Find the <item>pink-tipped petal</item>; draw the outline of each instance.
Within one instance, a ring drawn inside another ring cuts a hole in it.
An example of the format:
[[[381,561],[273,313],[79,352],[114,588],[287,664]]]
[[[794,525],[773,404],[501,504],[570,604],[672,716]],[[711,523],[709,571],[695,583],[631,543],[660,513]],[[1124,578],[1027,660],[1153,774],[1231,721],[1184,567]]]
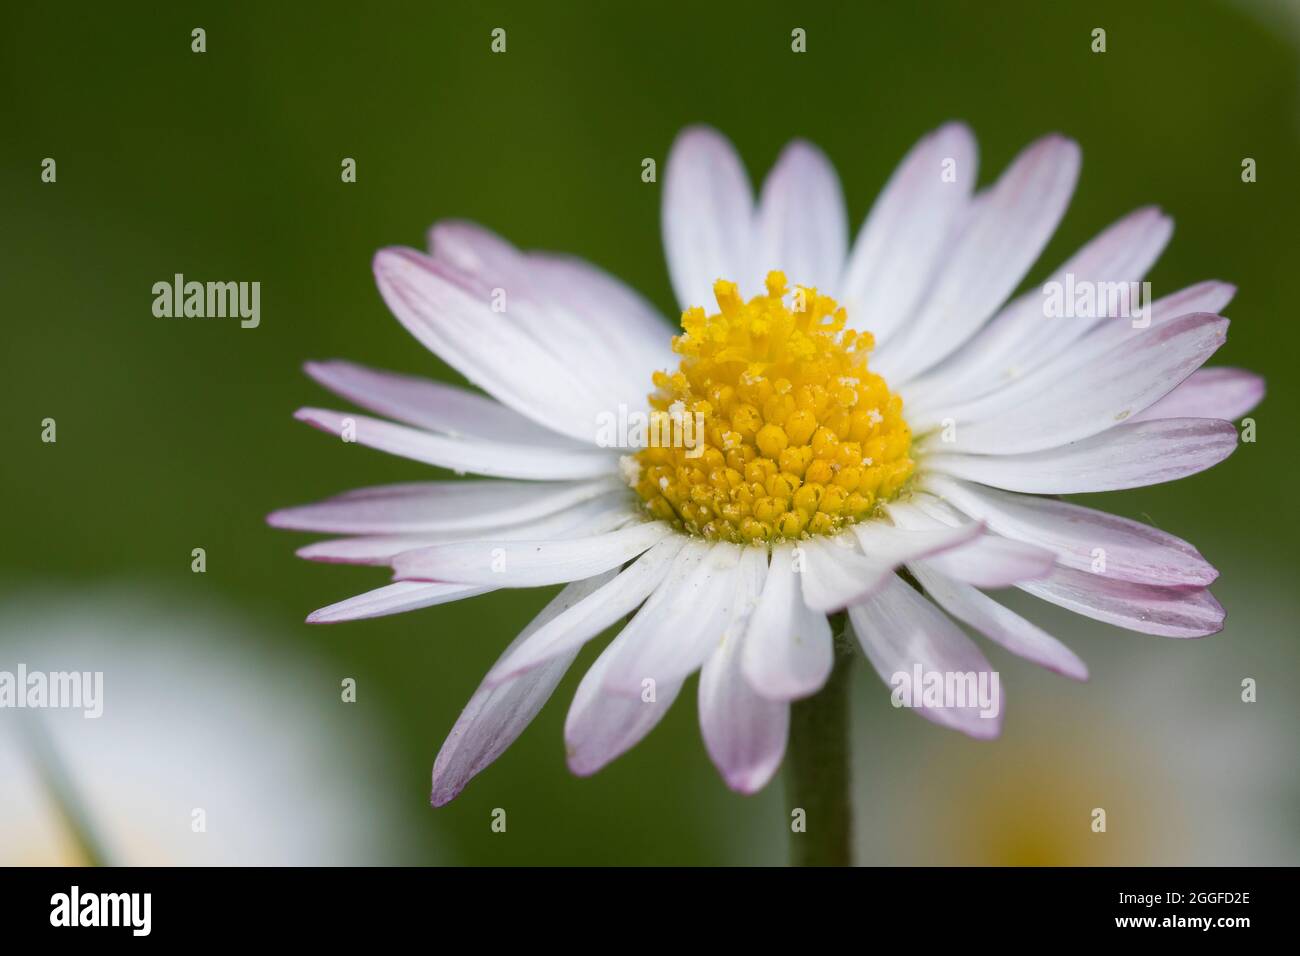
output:
[[[488,675],[487,683],[493,684],[505,681],[544,663],[551,658],[579,647],[636,609],[662,583],[687,539],[681,535],[672,535],[659,542],[609,582],[583,600],[538,629],[510,653],[502,658]]]
[[[1228,457],[1237,447],[1237,432],[1231,423],[1205,419],[1164,419],[1156,421],[1123,424],[1096,436],[1063,447],[1019,455],[930,454],[925,461],[927,470],[1007,490],[1041,494],[1068,494],[1116,490],[1146,486],[1179,479],[1203,471]]]
[[[1053,553],[1037,546],[985,533],[970,543],[926,560],[930,565],[949,578],[980,588],[1007,588],[1021,582],[1044,578],[1050,574],[1056,562]]]
[[[864,601],[848,609],[850,622],[871,665],[896,694],[906,686],[913,688],[912,707],[929,720],[979,739],[989,739],[999,735],[1004,711],[1000,677],[974,643],[952,621],[897,576],[889,584]],[[923,684],[932,675],[974,691],[960,698],[944,699],[936,706],[930,706],[922,695]],[[986,707],[980,703],[978,689],[981,680],[989,697]],[[918,667],[922,676],[922,687],[914,687]]]
[[[331,564],[348,564],[366,566],[388,566],[395,556],[404,552],[428,547],[443,540],[439,535],[374,535],[330,539],[303,546],[295,552],[296,556],[305,560]]]
[[[859,550],[854,537],[850,535],[839,535],[833,538],[811,537],[798,543],[796,553],[799,558],[799,578],[804,604],[821,614],[831,614],[842,610],[850,604],[874,591],[893,575],[895,564],[865,555]]]
[[[1063,675],[1078,680],[1088,680],[1088,670],[1085,663],[1060,641],[975,588],[944,576],[931,561],[922,561],[908,566],[930,597],[951,615],[979,631],[991,640],[1017,655]]]
[[[1197,370],[1226,340],[1228,319],[1200,313],[1174,319],[1131,341],[1118,343],[1069,376],[1060,377],[1051,365],[973,403],[948,409],[945,416],[957,423],[952,436],[944,435],[942,447],[953,452],[1006,455],[1042,451],[1097,435],[1150,406]]]
[[[416,610],[479,595],[497,589],[493,587],[443,583],[396,582],[316,610],[307,617],[306,622],[313,624],[334,623],[373,618]]]
[[[318,542],[299,549],[298,556],[306,559],[338,563],[371,564],[387,565],[398,555],[413,551],[421,551],[439,544],[489,540],[496,542],[542,540],[583,537],[610,531],[628,523],[629,515],[625,495],[620,491],[583,501],[554,513],[527,521],[488,528],[414,534],[361,536]]]
[[[568,766],[574,775],[587,776],[593,774],[640,742],[666,714],[681,690],[682,681],[650,684],[636,697],[609,693],[604,688],[610,663],[627,649],[628,641],[626,628],[596,660],[580,682],[566,719],[564,732]]]
[[[841,301],[856,328],[869,328],[880,345],[906,326],[943,263],[959,224],[967,213],[977,175],[978,157],[974,136],[964,123],[948,123],[921,139],[901,162],[874,204],[853,245],[839,289]]]
[[[346,361],[307,362],[305,369],[312,378],[335,393],[378,415],[424,430],[453,437],[473,438],[491,442],[546,446],[566,450],[585,450],[589,447],[538,426],[536,422],[489,398],[455,386],[392,372],[373,369]]]
[[[1062,566],[1088,572],[1100,568],[1107,577],[1158,586],[1209,586],[1219,574],[1191,544],[1171,534],[1131,520],[1064,501],[1012,493],[932,474],[924,479],[925,487],[972,518],[984,520],[995,533],[1049,549]]]
[[[431,804],[436,807],[446,805],[459,794],[470,780],[494,761],[514,742],[545,704],[568,669],[577,653],[576,649],[554,658],[545,665],[504,683],[490,686],[485,682],[478,688],[462,712],[436,758],[432,773]],[[543,609],[505,651],[506,656],[538,629],[592,593],[609,579],[609,574],[570,584]]]
[[[1028,146],[978,202],[970,220],[948,254],[918,312],[901,334],[891,339],[873,360],[878,371],[897,386],[934,366],[961,347],[989,319],[1015,289],[1053,234],[1070,200],[1080,168],[1079,145],[1059,135],[1049,135]]]
[[[533,288],[533,272],[527,263],[513,258],[514,270],[505,275],[470,272],[410,249],[390,248],[375,254],[374,269],[377,285],[391,311],[420,342],[480,388],[541,427],[589,445],[596,443],[602,416],[616,412],[622,402],[637,409],[644,403],[644,367],[626,362],[609,340],[617,337],[618,317],[604,317],[598,322],[553,308],[520,291]],[[572,356],[584,355],[580,375],[575,372]]]
[[[457,275],[468,277],[480,288],[500,289],[507,293],[497,318],[513,314],[518,318],[510,327],[544,349],[548,344],[585,342],[584,355],[604,368],[596,374],[611,373],[645,376],[673,356],[666,336],[673,329],[644,297],[614,276],[581,259],[566,254],[537,251],[523,252],[478,224],[457,220],[442,220],[429,229],[429,241],[434,259],[450,264]]]
[[[752,689],[742,673],[743,646],[747,639],[747,625],[761,589],[766,572],[766,559],[759,554],[757,559],[747,560],[739,576],[738,591],[731,621],[721,636],[720,643],[703,664],[699,685],[699,715],[702,734],[707,751],[729,788],[745,794],[752,794],[763,788],[779,767],[784,754],[789,724],[789,703],[765,699]]]
[[[981,532],[963,543],[927,558],[927,562],[952,579],[981,588],[1006,588],[1018,582],[1047,576],[1055,564],[1055,554],[1048,549],[997,535]],[[971,523],[938,500],[924,494],[915,496],[911,502],[894,502],[886,506],[887,513],[902,528],[914,531],[969,527]]]
[[[976,539],[984,530],[983,522],[973,522],[958,526],[939,528],[908,528],[877,521],[855,524],[851,529],[865,555],[874,561],[896,567],[911,561],[936,555],[964,545]]]
[[[1262,376],[1242,369],[1226,367],[1200,368],[1170,393],[1134,417],[1134,422],[1165,418],[1213,418],[1235,421],[1248,413],[1264,398],[1265,382]]]
[[[416,483],[360,489],[311,504],[282,509],[269,515],[266,521],[275,528],[345,534],[407,534],[466,531],[525,522],[554,513],[609,491],[614,486],[611,481],[549,482],[492,480],[470,480]]]
[[[788,701],[806,697],[821,689],[832,671],[834,650],[831,629],[824,613],[810,609],[803,600],[793,544],[779,544],[773,548],[770,566],[756,607],[748,622],[748,631],[743,646],[741,665],[744,675],[755,691],[771,700]]]
[[[721,542],[710,545],[696,561],[686,548],[679,554],[676,566],[654,598],[642,608],[623,632],[627,639],[623,651],[609,663],[604,689],[610,693],[634,696],[641,694],[648,680],[658,684],[678,683],[699,668],[715,647],[740,604],[751,599],[743,586],[757,561],[767,561],[760,550]]]
[[[1041,285],[1030,289],[1000,311],[962,350],[941,366],[909,384],[905,394],[913,413],[935,406],[968,400],[997,389],[1047,360],[1091,329],[1105,310],[1073,315],[1069,319],[1048,317],[1048,289],[1063,289],[1067,285],[1139,282],[1154,263],[1172,235],[1172,221],[1154,207],[1143,207],[1117,221],[1079,250]]]
[[[610,475],[615,468],[616,454],[599,450],[581,451],[506,444],[437,435],[362,415],[304,407],[295,413],[295,418],[352,442],[410,459],[462,472],[495,477],[540,480],[559,480],[593,478]]]
[[[1225,616],[1223,608],[1207,589],[1183,588],[1162,588],[1111,579],[1101,575],[1059,567],[1048,579],[1017,585],[1023,590],[1037,597],[1093,619],[1142,633],[1175,638],[1196,638],[1216,633],[1222,629]]]
[[[636,557],[673,531],[661,521],[638,524],[601,534],[569,539],[522,541],[487,539],[438,545],[397,556],[392,563],[396,576],[403,580],[448,581],[497,587],[536,587],[585,579],[616,567]]]

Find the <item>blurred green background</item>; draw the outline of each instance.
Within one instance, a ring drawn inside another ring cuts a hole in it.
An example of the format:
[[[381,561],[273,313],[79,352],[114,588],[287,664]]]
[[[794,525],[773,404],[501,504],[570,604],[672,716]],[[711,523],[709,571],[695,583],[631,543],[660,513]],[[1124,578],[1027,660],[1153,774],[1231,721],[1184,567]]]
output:
[[[1269,378],[1255,442],[1206,475],[1090,502],[1190,538],[1223,573],[1215,592],[1230,613],[1222,635],[1183,643],[1133,634],[1014,598],[1088,660],[1093,679],[1077,686],[993,649],[1009,698],[1003,739],[980,745],[889,707],[887,690],[859,664],[854,747],[859,856],[866,863],[1300,863],[1300,772],[1297,768],[1297,578],[1295,277],[1300,248],[1300,14],[1292,2],[502,3],[463,3],[233,3],[7,6],[0,35],[6,120],[0,142],[4,340],[3,590],[13,594],[54,583],[72,594],[110,580],[232,606],[278,646],[358,681],[358,703],[340,704],[333,679],[319,693],[379,725],[399,771],[364,783],[388,796],[355,806],[359,819],[396,800],[406,809],[383,822],[403,861],[449,863],[782,863],[788,822],[779,780],[753,799],[730,794],[711,767],[699,737],[691,688],[648,740],[591,780],[572,779],[564,765],[562,722],[589,648],[535,724],[448,809],[427,809],[428,774],[437,748],[487,668],[552,591],[502,593],[392,618],[311,629],[300,621],[312,609],[384,583],[383,571],[302,563],[292,551],[308,539],[265,527],[266,512],[354,487],[430,477],[427,467],[332,440],[290,418],[297,406],[334,403],[299,371],[304,359],[331,358],[456,380],[390,317],[373,286],[369,258],[384,244],[422,245],[426,227],[444,216],[476,219],[522,246],[574,252],[617,274],[674,315],[659,235],[660,186],[640,181],[642,157],[663,159],[678,129],[709,122],[731,137],[757,180],[794,135],[819,142],[838,167],[854,224],[914,140],[949,118],[969,121],[981,141],[981,182],[988,182],[1030,139],[1057,129],[1082,143],[1085,165],[1073,205],[1031,279],[1038,279],[1099,230],[1136,206],[1156,202],[1176,219],[1175,239],[1150,277],[1157,295],[1209,277],[1237,283],[1229,342],[1212,361],[1253,368]],[[154,318],[151,285],[180,272],[191,278],[262,282],[262,324]],[[364,774],[366,740],[341,740],[333,759]],[[1110,832],[1091,834],[1088,812],[1108,807]],[[1242,678],[1259,680],[1259,702],[1239,701]],[[491,833],[492,808],[508,809],[508,833]],[[507,53],[489,52],[492,28],[508,30]],[[58,444],[39,441],[43,418],[57,419]],[[207,574],[190,573],[193,547],[207,549]],[[358,182],[340,183],[342,158],[357,159]],[[42,158],[57,159],[57,184],[40,182]],[[792,28],[807,30],[808,53],[790,52]],[[190,52],[192,28],[207,29],[207,53]],[[1242,158],[1257,160],[1258,182],[1241,182]],[[1107,30],[1107,53],[1090,52],[1093,28]],[[178,621],[176,641],[200,640]]]

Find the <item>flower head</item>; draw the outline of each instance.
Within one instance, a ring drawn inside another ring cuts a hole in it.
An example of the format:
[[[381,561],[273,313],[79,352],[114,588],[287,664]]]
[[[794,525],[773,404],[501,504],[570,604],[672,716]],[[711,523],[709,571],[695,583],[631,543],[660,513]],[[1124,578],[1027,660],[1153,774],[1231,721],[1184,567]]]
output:
[[[967,127],[952,123],[923,138],[894,173],[851,246],[837,177],[823,154],[802,141],[788,146],[755,201],[736,152],[713,130],[687,129],[672,150],[665,179],[663,223],[669,270],[683,312],[679,336],[634,292],[587,263],[523,251],[471,224],[444,221],[431,230],[431,253],[383,249],[374,260],[379,289],[395,315],[420,341],[487,394],[338,362],[309,364],[313,378],[381,418],[304,408],[298,417],[356,442],[488,480],[440,481],[365,489],[271,515],[274,526],[346,535],[304,547],[303,557],[391,567],[394,583],[314,612],[309,621],[337,621],[400,613],[503,588],[567,585],[503,653],[463,712],[434,764],[433,803],[446,803],[523,732],[586,642],[631,615],[581,681],[565,727],[569,766],[582,775],[599,769],[647,735],[696,670],[704,742],[728,785],[747,793],[763,787],[783,759],[791,701],[817,693],[829,676],[835,651],[827,615],[844,610],[868,660],[897,696],[915,675],[905,697],[925,717],[979,738],[997,735],[1002,715],[998,675],[958,621],[1012,652],[1077,680],[1088,676],[1084,663],[1057,640],[985,593],[1010,586],[1111,625],[1186,638],[1219,631],[1224,613],[1206,588],[1218,574],[1191,545],[1169,533],[1048,496],[1136,487],[1188,476],[1227,458],[1237,444],[1233,420],[1262,398],[1262,381],[1247,371],[1199,368],[1225,339],[1231,286],[1207,281],[1148,303],[1136,289],[1170,237],[1172,222],[1153,207],[1131,212],[1081,249],[1040,286],[1011,299],[1063,215],[1079,169],[1078,146],[1056,135],[1029,146],[989,188],[975,192],[976,148]],[[598,420],[629,407],[681,440],[610,447],[596,440]],[[950,700],[966,686],[992,692]]]
[[[685,333],[673,339],[673,350],[683,356],[676,372],[656,371],[651,406],[666,414],[675,407],[700,417],[703,434],[689,444],[651,446],[639,452],[635,486],[651,515],[689,534],[740,543],[795,539],[805,534],[831,534],[876,512],[879,504],[896,496],[912,473],[911,434],[902,416],[902,402],[866,364],[873,337],[846,327],[845,310],[813,289],[797,289],[794,309],[785,306],[786,277],[775,271],[767,276],[766,293],[742,303],[734,283],[719,279],[714,288],[720,312],[708,317],[702,308],[690,308],[681,319]]]

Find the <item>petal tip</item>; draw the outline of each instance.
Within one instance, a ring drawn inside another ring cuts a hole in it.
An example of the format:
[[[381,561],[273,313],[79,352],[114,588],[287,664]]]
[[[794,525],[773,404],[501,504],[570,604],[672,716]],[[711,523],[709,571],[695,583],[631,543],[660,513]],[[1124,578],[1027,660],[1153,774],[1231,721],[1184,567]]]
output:
[[[566,765],[571,774],[576,777],[585,778],[592,776],[600,769],[602,765],[589,763],[573,749],[569,749],[566,755]]]
[[[1085,662],[1077,658],[1067,666],[1062,667],[1058,672],[1063,676],[1081,683],[1087,683],[1090,679],[1090,672]]]
[[[974,739],[984,741],[991,741],[1000,737],[1003,729],[1003,709],[1000,707],[996,715],[989,717],[980,717],[978,721],[973,724],[961,727],[962,732]]]
[[[724,783],[729,789],[744,796],[752,796],[764,789],[771,780],[779,764],[769,767],[746,768],[742,770],[722,773]]]
[[[424,267],[429,266],[429,258],[417,250],[401,246],[386,246],[376,251],[372,259],[372,271],[382,289],[401,277],[400,273],[411,266]]]
[[[430,806],[436,809],[446,806],[456,799],[463,790],[463,785],[459,786],[448,785],[447,783],[439,783],[436,778],[429,797]]]
[[[673,147],[698,145],[703,146],[730,145],[729,139],[715,127],[705,123],[694,123],[680,129],[675,139]]]
[[[975,139],[975,135],[973,129],[966,121],[953,119],[943,124],[928,134],[936,138],[947,137],[953,137],[965,139],[973,143]]]

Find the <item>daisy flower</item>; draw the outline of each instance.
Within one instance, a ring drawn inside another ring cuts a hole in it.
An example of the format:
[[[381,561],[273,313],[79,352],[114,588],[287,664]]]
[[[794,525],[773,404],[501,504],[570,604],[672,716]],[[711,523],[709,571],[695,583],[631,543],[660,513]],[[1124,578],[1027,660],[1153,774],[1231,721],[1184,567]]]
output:
[[[834,620],[842,613],[871,666],[891,685],[900,674],[997,676],[965,626],[1003,648],[1073,679],[1086,679],[1085,663],[1052,636],[985,593],[1010,586],[1102,622],[1157,636],[1196,637],[1219,631],[1225,614],[1207,589],[1218,574],[1192,545],[1172,534],[1053,497],[1144,486],[1194,474],[1228,457],[1238,441],[1232,421],[1262,398],[1262,380],[1242,370],[1200,367],[1225,340],[1231,285],[1208,280],[1139,308],[1134,297],[1099,293],[1140,282],[1171,236],[1171,219],[1149,206],[1121,218],[1028,292],[1012,298],[1064,214],[1080,168],[1079,146],[1056,134],[1029,145],[990,187],[976,191],[976,143],[965,125],[949,123],[920,140],[895,171],[851,244],[839,181],[825,155],[805,141],[788,145],[755,198],[735,149],[712,129],[688,128],[674,144],[665,172],[662,222],[668,269],[682,313],[680,335],[638,294],[587,262],[522,250],[472,223],[438,222],[429,233],[430,252],[385,248],[373,260],[379,292],[401,324],[482,392],[335,361],[308,364],[312,378],[375,416],[306,407],[296,417],[346,440],[479,478],[371,487],[270,515],[274,527],[343,535],[301,549],[305,558],[390,567],[394,582],[312,613],[309,622],[335,622],[405,612],[506,588],[565,587],[503,652],[465,708],[434,762],[432,803],[444,805],[514,741],[547,700],[586,642],[624,622],[580,682],[564,728],[571,771],[590,775],[636,744],[657,724],[696,670],[705,748],[730,788],[750,794],[765,785],[783,761],[794,702],[819,694],[835,667]],[[922,716],[980,739],[998,735],[1002,710],[997,704],[918,700]],[[625,412],[685,425],[692,441],[609,445],[601,426]],[[1100,289],[1065,317],[1049,317],[1047,288]]]

